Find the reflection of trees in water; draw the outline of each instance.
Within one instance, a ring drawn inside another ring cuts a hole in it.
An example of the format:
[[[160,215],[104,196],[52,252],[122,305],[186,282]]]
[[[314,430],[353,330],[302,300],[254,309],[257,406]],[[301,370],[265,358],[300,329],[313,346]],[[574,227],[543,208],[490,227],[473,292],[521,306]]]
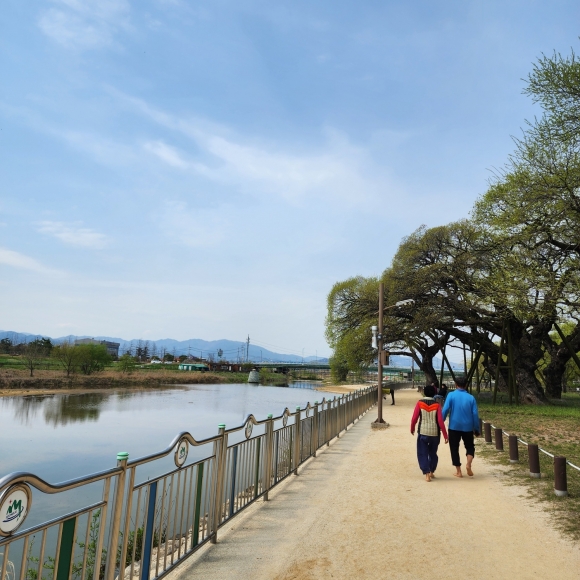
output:
[[[36,416],[38,412],[47,400],[53,397],[53,395],[47,395],[37,396],[31,395],[33,396],[25,396],[14,398],[9,400],[10,406],[13,406],[14,410],[14,417],[24,424],[29,424]]]
[[[57,425],[64,425],[75,422],[98,421],[102,405],[107,402],[111,395],[100,393],[89,393],[91,394],[69,395],[62,395],[46,401],[44,411],[44,415],[46,423]]]
[[[54,425],[65,425],[70,423],[90,421],[98,421],[102,407],[112,397],[121,404],[130,399],[141,399],[154,396],[164,396],[168,390],[175,390],[176,386],[170,386],[165,389],[156,388],[152,390],[119,390],[106,393],[98,392],[60,395],[56,394],[42,395],[29,395],[0,400],[0,407],[8,406],[13,410],[14,418],[27,425],[34,422],[39,411],[43,412],[46,423]]]

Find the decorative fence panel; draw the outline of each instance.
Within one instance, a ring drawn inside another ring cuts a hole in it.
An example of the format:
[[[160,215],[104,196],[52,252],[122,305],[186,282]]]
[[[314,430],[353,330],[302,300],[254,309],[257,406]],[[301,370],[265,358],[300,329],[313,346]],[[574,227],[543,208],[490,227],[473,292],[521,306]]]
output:
[[[181,432],[164,451],[130,461],[127,453],[117,454],[117,467],[58,484],[50,484],[30,473],[12,473],[0,479],[0,580],[148,580],[160,578],[208,541],[216,542],[219,527],[259,498],[268,499],[268,491],[297,470],[300,465],[376,404],[377,388],[368,387],[346,395],[299,408],[293,413],[286,408],[281,415],[260,421],[250,414],[243,425],[229,430],[220,424],[217,436],[198,441],[188,432]],[[81,487],[101,484],[102,500],[25,530],[18,531],[32,508],[32,488],[43,494],[62,494]],[[136,483],[140,477],[146,477],[147,465],[172,455],[176,467],[160,476]],[[187,463],[190,445],[201,448],[203,459]]]

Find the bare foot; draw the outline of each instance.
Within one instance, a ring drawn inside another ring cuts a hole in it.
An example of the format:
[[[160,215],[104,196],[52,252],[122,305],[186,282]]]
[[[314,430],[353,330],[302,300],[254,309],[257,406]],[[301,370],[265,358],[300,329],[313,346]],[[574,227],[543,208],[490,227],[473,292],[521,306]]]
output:
[[[426,482],[431,482],[431,476],[428,472],[426,475],[425,473],[425,478]]]
[[[455,477],[462,478],[463,476],[461,472],[457,472],[453,474]]]
[[[473,475],[474,475],[472,470],[470,466],[466,466],[466,469],[468,476],[473,477]]]
[[[435,476],[433,472],[429,472],[431,473],[429,474],[432,480],[433,479],[435,478]]]

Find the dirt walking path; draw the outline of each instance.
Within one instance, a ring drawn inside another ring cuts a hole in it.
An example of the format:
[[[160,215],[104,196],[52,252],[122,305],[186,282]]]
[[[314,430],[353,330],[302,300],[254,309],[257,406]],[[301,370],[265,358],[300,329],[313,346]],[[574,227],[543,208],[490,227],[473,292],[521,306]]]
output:
[[[580,578],[580,550],[550,527],[547,516],[525,499],[522,488],[503,484],[497,468],[476,457],[474,465],[475,478],[455,479],[447,445],[440,445],[440,461],[434,482],[425,482],[416,462],[415,439],[409,432],[410,419],[418,394],[411,391],[397,392],[397,406],[385,406],[386,418],[392,427],[385,431],[372,431],[369,424],[377,417],[375,408],[336,442],[271,493],[269,502],[258,502],[221,529],[218,544],[206,547],[186,561],[180,569],[168,576],[171,580],[251,578],[255,580],[381,579],[523,579],[556,578],[563,580]]]

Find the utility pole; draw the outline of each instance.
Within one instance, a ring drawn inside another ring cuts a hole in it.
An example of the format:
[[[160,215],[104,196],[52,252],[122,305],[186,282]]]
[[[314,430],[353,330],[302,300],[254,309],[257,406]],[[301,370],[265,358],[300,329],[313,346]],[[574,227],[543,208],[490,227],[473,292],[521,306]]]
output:
[[[382,378],[383,346],[383,328],[384,306],[384,284],[382,281],[379,286],[379,310],[377,343],[378,353],[378,359],[377,363],[378,371],[378,395],[377,402],[378,412],[377,423],[381,424],[385,422],[383,418],[383,405]]]
[[[249,351],[250,339],[249,334],[247,338],[246,351],[246,362],[249,362]]]

